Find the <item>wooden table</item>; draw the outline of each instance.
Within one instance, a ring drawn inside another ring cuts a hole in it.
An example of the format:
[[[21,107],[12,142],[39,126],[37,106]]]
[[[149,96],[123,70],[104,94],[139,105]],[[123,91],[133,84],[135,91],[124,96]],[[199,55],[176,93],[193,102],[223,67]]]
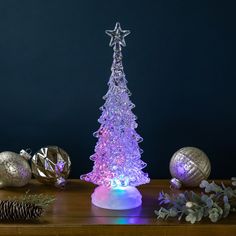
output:
[[[41,184],[33,180],[30,184],[22,188],[9,188],[0,190],[0,199],[4,199],[10,196],[16,196],[22,194],[30,188],[31,193],[45,193],[55,195],[56,199],[55,203],[50,207],[45,215],[38,221],[32,223],[14,224],[0,224],[0,235],[38,235],[42,236],[47,235],[103,235],[119,235],[123,236],[128,235],[143,236],[154,235],[158,236],[165,235],[175,235],[208,236],[212,235],[217,236],[232,236],[236,235],[236,213],[231,215],[226,219],[214,224],[209,222],[209,220],[205,220],[200,223],[192,225],[183,221],[179,222],[176,218],[167,221],[157,220],[154,211],[157,207],[157,196],[160,190],[169,191],[169,185],[167,180],[152,180],[150,184],[144,185],[139,188],[143,197],[143,203],[142,207],[130,210],[118,211],[107,210],[98,208],[92,205],[90,201],[90,196],[95,186],[91,184],[83,182],[79,180],[70,180],[65,190],[60,190],[53,187]]]

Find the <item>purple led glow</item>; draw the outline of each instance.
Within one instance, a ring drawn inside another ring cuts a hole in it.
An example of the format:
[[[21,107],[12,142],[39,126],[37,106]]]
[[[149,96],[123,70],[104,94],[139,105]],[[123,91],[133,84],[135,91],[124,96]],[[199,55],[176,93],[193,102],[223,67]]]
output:
[[[65,164],[65,162],[63,161],[58,161],[55,166],[56,173],[58,173],[58,174],[62,172],[63,172]]]
[[[100,109],[102,114],[98,121],[101,125],[97,132],[93,135],[98,138],[98,141],[95,148],[95,153],[89,158],[94,161],[93,170],[89,173],[81,176],[81,179],[95,184],[113,188],[131,186],[136,186],[150,182],[148,175],[141,170],[147,166],[141,159],[140,160],[142,151],[137,144],[143,140],[139,134],[135,130],[138,126],[136,122],[137,117],[133,114],[132,109],[136,106],[130,101],[129,97],[131,94],[127,87],[127,81],[123,70],[122,59],[121,46],[125,46],[124,37],[130,33],[129,31],[120,29],[120,23],[117,23],[115,28],[112,32],[111,30],[105,32],[112,37],[110,44],[113,48],[114,52],[113,57],[113,61],[111,69],[112,72],[108,84],[109,88],[108,91],[104,97],[105,103]]]

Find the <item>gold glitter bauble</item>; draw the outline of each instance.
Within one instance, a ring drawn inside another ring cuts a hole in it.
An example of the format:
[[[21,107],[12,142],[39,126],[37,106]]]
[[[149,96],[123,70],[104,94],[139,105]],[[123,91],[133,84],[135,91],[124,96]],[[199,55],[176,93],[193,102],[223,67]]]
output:
[[[0,153],[0,188],[9,186],[20,187],[25,185],[30,181],[31,177],[31,169],[27,159],[29,159],[31,155],[23,155],[28,153],[25,152],[21,155],[13,152],[7,151],[5,151]]]
[[[209,176],[211,171],[211,167],[210,162],[207,156],[204,152],[197,148],[193,147],[184,147],[179,150],[175,153],[174,154],[171,159],[169,169],[170,167],[170,172],[173,178],[171,180],[171,186],[178,189],[179,188],[183,185],[185,186],[192,187],[198,186],[202,180],[207,179]]]
[[[57,187],[64,187],[66,183],[66,179],[68,178],[70,171],[71,163],[69,155],[62,149],[56,146],[48,146],[42,148],[37,152],[34,155],[32,159],[32,172],[35,178],[40,182],[47,184],[53,184]]]

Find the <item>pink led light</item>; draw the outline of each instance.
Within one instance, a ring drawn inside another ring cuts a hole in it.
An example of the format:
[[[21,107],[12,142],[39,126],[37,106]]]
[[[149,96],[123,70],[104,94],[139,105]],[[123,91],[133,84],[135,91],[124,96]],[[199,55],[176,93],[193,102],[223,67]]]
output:
[[[95,147],[95,153],[89,158],[94,161],[93,170],[89,173],[81,176],[81,179],[102,186],[115,188],[141,185],[149,182],[148,174],[143,172],[142,169],[147,165],[141,159],[141,155],[142,151],[139,146],[138,143],[143,140],[139,134],[134,130],[137,128],[136,117],[131,110],[136,106],[130,101],[129,97],[131,94],[127,87],[127,82],[123,69],[121,48],[126,45],[123,38],[131,32],[121,29],[119,23],[117,23],[115,29],[107,31],[105,32],[112,37],[110,44],[113,48],[114,52],[113,57],[113,61],[111,69],[112,72],[108,84],[108,91],[104,97],[105,103],[101,108],[102,114],[98,121],[101,125],[97,132],[93,135],[99,139]]]

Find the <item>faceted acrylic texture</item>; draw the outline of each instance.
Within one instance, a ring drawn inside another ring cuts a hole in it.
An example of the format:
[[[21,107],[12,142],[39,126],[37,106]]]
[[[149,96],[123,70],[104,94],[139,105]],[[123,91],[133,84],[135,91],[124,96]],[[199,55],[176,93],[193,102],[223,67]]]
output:
[[[48,146],[42,148],[37,152],[35,154],[32,159],[32,172],[35,178],[39,181],[43,183],[51,184],[55,184],[56,187],[64,187],[66,183],[66,179],[68,178],[70,172],[71,164],[70,158],[68,154],[62,149],[56,146]]]
[[[109,31],[109,35],[117,38],[113,48],[114,52],[113,57],[113,63],[111,69],[112,72],[108,84],[109,88],[108,91],[104,97],[105,103],[101,108],[102,114],[98,121],[101,125],[98,131],[94,133],[94,136],[98,138],[98,141],[95,148],[95,153],[89,158],[94,161],[93,170],[89,173],[81,176],[81,179],[91,182],[95,184],[113,188],[117,187],[136,186],[150,182],[148,175],[141,170],[147,165],[140,158],[143,151],[140,149],[138,143],[142,141],[141,136],[134,130],[137,128],[136,117],[131,110],[136,106],[130,101],[129,97],[131,94],[127,87],[127,81],[123,70],[121,49],[122,43],[119,43],[119,37],[124,40],[125,31],[121,30],[120,25],[116,25],[114,30],[115,32]]]

